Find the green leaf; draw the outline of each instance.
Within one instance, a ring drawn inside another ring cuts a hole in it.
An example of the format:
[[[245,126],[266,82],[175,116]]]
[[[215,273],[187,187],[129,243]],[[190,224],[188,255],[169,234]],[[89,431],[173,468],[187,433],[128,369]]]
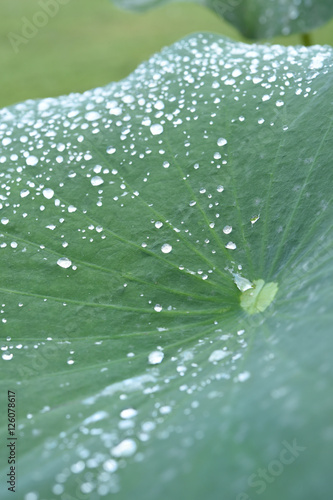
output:
[[[330,460],[332,445],[332,271],[332,113],[333,91],[332,49],[249,45],[232,42],[216,35],[197,35],[186,38],[156,55],[123,81],[77,95],[27,102],[0,111],[1,212],[0,217],[0,276],[2,356],[1,365],[2,498],[14,498],[5,485],[8,449],[7,390],[16,392],[17,498],[28,500],[123,498],[127,499],[250,499],[265,491],[263,498],[302,500],[329,497],[332,486]],[[244,310],[241,300],[264,280],[256,315]]]
[[[326,23],[333,15],[333,6],[332,2],[325,0],[307,1],[309,0],[276,0],[184,0],[191,1],[207,6],[234,26],[247,38],[254,39],[270,38],[280,35],[289,35],[293,33],[305,33],[314,29]],[[171,0],[112,0],[120,8],[141,12],[151,8],[158,7],[166,3]]]

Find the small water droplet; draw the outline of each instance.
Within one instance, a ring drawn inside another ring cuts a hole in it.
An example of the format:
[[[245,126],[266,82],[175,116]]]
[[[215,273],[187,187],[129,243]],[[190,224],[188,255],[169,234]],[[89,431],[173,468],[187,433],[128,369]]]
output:
[[[237,377],[240,382],[243,382],[249,379],[250,377],[250,372],[246,371],[245,371],[241,373]]]
[[[230,234],[232,231],[232,226],[228,225],[226,225],[223,229],[223,233],[226,234]]]
[[[160,221],[156,221],[155,223],[155,227],[158,229],[162,227],[163,225],[164,224]]]
[[[260,215],[256,216],[255,215],[252,219],[251,217],[251,222],[252,226],[254,224],[259,220],[260,216]]]
[[[116,461],[113,459],[107,459],[103,464],[103,469],[107,472],[114,472],[118,469],[118,465]]]
[[[154,310],[157,312],[161,312],[163,308],[162,307],[160,304],[156,304],[154,307]]]

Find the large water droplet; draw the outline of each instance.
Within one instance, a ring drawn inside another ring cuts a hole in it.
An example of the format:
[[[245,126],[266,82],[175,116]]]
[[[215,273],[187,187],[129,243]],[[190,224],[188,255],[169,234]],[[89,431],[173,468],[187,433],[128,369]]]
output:
[[[58,259],[57,264],[61,267],[65,269],[69,268],[72,265],[72,261],[69,259],[65,257],[61,257],[63,258]]]
[[[47,199],[52,199],[52,198],[54,195],[54,191],[50,188],[45,188],[43,191],[43,196]]]
[[[163,126],[159,124],[153,124],[150,128],[152,135],[159,135],[163,133]]]
[[[132,408],[128,408],[121,411],[120,416],[121,418],[126,419],[130,419],[134,417],[138,414],[137,410],[136,410]]]
[[[240,291],[244,292],[249,289],[252,288],[253,288],[253,284],[247,279],[243,277],[236,273],[237,274],[233,274],[234,278],[234,282]]]
[[[219,146],[223,146],[227,144],[227,140],[224,138],[219,138],[217,142],[218,147]]]
[[[161,363],[164,357],[164,353],[161,351],[154,351],[149,354],[148,359],[149,364],[151,364],[153,365]]]
[[[135,452],[137,448],[137,446],[134,440],[132,439],[125,439],[111,450],[112,455],[116,457],[127,457],[132,456]]]
[[[38,161],[39,161],[37,157],[32,155],[30,156],[26,159],[26,164],[29,166],[33,166],[37,165]]]
[[[162,245],[161,250],[164,254],[167,254],[171,252],[172,251],[172,247],[171,245],[166,243]]]
[[[93,176],[95,177],[91,178],[91,184],[96,187],[97,186],[98,186],[104,183],[104,180],[99,176]]]
[[[228,351],[218,350],[216,350],[212,352],[208,360],[211,362],[216,362],[221,360],[230,354],[229,353]]]
[[[102,118],[101,117],[100,113],[96,112],[97,111],[93,111],[88,113],[85,115],[86,120],[90,121],[94,121],[100,119],[98,118]]]
[[[231,242],[229,242],[224,246],[228,249],[234,250],[236,249],[236,245],[235,243],[230,241]]]
[[[13,358],[13,354],[11,353],[3,353],[2,355],[2,359],[6,361],[9,360],[11,360]]]

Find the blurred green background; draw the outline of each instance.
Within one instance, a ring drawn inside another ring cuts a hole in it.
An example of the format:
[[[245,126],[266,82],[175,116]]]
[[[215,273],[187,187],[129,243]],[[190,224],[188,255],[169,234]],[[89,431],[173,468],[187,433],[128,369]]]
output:
[[[36,12],[41,11],[40,0],[0,0],[0,108],[26,99],[60,95],[76,91],[82,91],[124,78],[139,64],[155,52],[189,34],[198,31],[210,31],[245,41],[235,29],[204,7],[192,4],[170,4],[144,14],[135,14],[121,11],[114,7],[109,0],[68,0],[67,4],[59,5],[59,12],[53,17],[49,17],[47,24],[39,30],[29,41],[18,46],[18,53],[15,53],[8,37],[9,32],[21,35],[24,17],[31,21]],[[328,24],[311,34],[314,43],[333,45],[333,20]],[[302,40],[299,35],[275,39],[270,43],[296,44]]]

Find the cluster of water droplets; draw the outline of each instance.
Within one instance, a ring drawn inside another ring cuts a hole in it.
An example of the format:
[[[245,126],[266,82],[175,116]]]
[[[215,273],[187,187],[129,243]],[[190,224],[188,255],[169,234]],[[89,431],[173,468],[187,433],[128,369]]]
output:
[[[85,358],[87,349],[93,354],[92,360],[103,359],[101,372],[105,385],[80,400],[66,419],[81,422],[74,431],[56,433],[43,444],[43,459],[50,460],[58,446],[70,459],[51,484],[52,494],[60,497],[69,483],[80,477],[80,492],[89,496],[93,491],[104,497],[119,490],[118,472],[131,460],[144,461],[144,443],[152,439],[166,440],[179,430],[164,425],[176,406],[182,404],[185,415],[193,416],[204,400],[219,400],[230,385],[246,382],[251,376],[248,370],[238,367],[247,346],[246,331],[241,323],[237,329],[223,325],[223,313],[231,308],[226,299],[251,288],[253,283],[241,272],[247,263],[234,194],[232,154],[235,147],[231,126],[243,131],[253,116],[247,112],[249,97],[255,104],[254,130],[274,127],[276,118],[291,97],[303,99],[316,93],[311,86],[327,56],[325,48],[313,53],[308,68],[304,69],[304,60],[309,60],[309,50],[303,49],[244,45],[221,41],[215,37],[199,35],[189,38],[164,51],[139,68],[125,81],[78,95],[25,103],[0,112],[0,179],[0,257],[15,264],[34,262],[30,284],[22,280],[15,290],[2,289],[1,326],[8,330],[22,309],[29,321],[37,310],[45,332],[44,314],[50,309],[57,316],[48,327],[57,333],[38,342],[15,340],[15,335],[5,337],[2,347],[2,361],[13,361],[23,351],[42,355],[48,344],[54,344],[58,353],[63,353],[61,370],[67,370],[59,387],[65,400],[74,380],[71,375]],[[114,353],[105,340],[95,340],[99,327],[110,337],[139,333],[150,349],[143,355],[131,347],[124,357],[121,379],[114,382],[109,364]],[[245,224],[249,231],[259,231],[261,222],[260,192],[256,194]],[[22,433],[39,430],[33,414],[29,412],[19,428]],[[175,341],[185,344],[170,351],[163,339],[174,332]],[[85,343],[74,333],[77,325],[84,330],[90,324]],[[201,321],[209,319],[193,340],[196,317]],[[137,359],[141,360],[139,374],[133,375],[131,369]],[[25,495],[25,500],[38,500],[38,493],[31,491]],[[36,414],[51,414],[50,408],[36,408]],[[189,445],[206,434],[200,429]],[[237,113],[227,115],[231,100]],[[142,416],[139,404],[144,400],[147,404]],[[64,296],[56,295],[57,287],[63,287]],[[69,308],[76,322],[69,325]],[[34,286],[34,303],[31,302],[31,282]],[[100,345],[104,349],[99,356],[95,354]],[[171,385],[177,388],[174,394],[168,390]]]

